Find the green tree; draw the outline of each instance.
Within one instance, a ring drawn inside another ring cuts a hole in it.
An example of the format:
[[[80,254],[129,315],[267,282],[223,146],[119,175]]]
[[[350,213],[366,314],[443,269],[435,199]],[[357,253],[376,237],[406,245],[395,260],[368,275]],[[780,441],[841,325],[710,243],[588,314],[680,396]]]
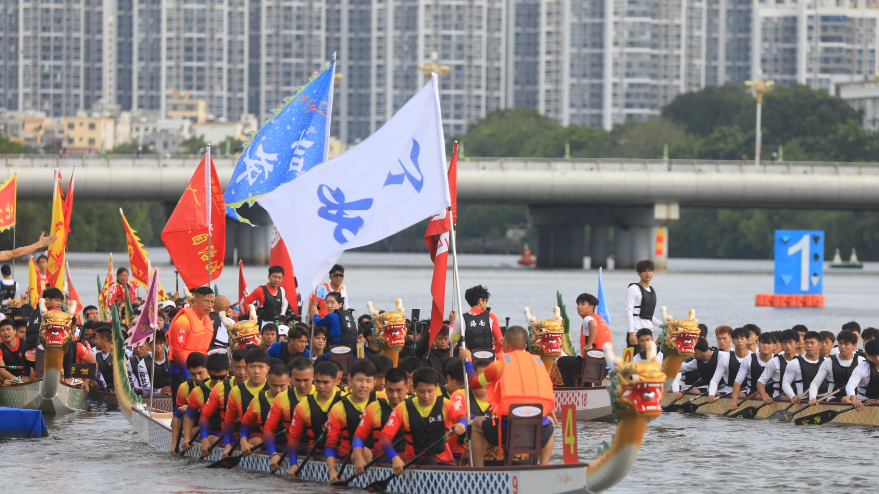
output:
[[[20,144],[11,142],[8,137],[4,135],[0,135],[0,154],[19,154],[24,152],[24,147]]]
[[[712,134],[718,126],[739,126],[746,129],[742,120],[750,115],[744,114],[755,105],[755,99],[747,92],[746,87],[731,83],[720,86],[708,86],[701,90],[685,93],[678,96],[661,110],[662,116],[683,127],[686,132],[702,137]],[[748,121],[753,126],[753,119]]]
[[[541,115],[535,110],[528,108],[516,108],[492,112],[484,118],[476,120],[469,126],[467,134],[457,137],[458,141],[464,144],[467,155],[473,157],[516,157],[531,156],[537,146],[533,141],[540,141],[547,133],[561,129],[560,125],[548,117]],[[564,156],[564,146],[557,155]]]

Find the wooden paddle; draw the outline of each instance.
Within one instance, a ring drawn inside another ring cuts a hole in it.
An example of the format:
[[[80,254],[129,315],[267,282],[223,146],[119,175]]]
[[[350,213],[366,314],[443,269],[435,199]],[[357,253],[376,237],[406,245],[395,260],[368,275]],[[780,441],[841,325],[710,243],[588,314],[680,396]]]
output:
[[[667,405],[663,407],[663,411],[676,411],[670,409],[675,403],[687,396],[690,390],[697,386],[702,379],[700,376],[695,383],[684,391],[681,398],[677,398]]]
[[[737,410],[740,405],[751,398],[752,398],[757,394],[760,392],[755,392],[750,395],[745,397],[742,401],[737,403],[737,407],[738,408],[729,410],[726,412],[722,414],[725,416],[729,416],[729,414]]]
[[[333,486],[348,486],[350,482],[363,474],[357,474],[353,475],[346,480],[340,480],[329,485]],[[384,453],[382,453],[369,462],[364,466],[364,474],[368,468],[376,463],[380,460],[384,458]],[[402,437],[393,443],[393,446],[396,447],[403,442],[406,438]]]
[[[700,404],[696,404],[691,401],[680,408],[682,408],[681,413],[696,413],[697,410],[703,406],[710,404],[710,402],[706,401]],[[722,399],[730,396],[733,393],[725,393],[717,397],[717,399]]]
[[[222,468],[229,469],[233,468],[239,464],[245,456],[242,453],[234,456],[230,456],[217,461],[208,466],[208,468]],[[276,433],[274,437],[277,438],[286,433],[286,429],[282,429]],[[231,451],[233,451],[242,438],[240,437],[232,446]]]
[[[751,406],[740,410],[731,416],[733,418],[754,419],[761,408],[762,408],[769,404],[765,402],[758,406]],[[802,394],[797,397],[801,398],[807,395],[810,392],[807,390]]]
[[[198,427],[194,427],[190,439],[190,444],[189,448],[187,448],[181,451],[180,449],[179,440],[175,446],[176,454],[180,455],[184,455],[194,444],[195,436],[200,432]]]
[[[222,441],[224,437],[222,433],[221,433],[217,440],[212,443],[205,453],[205,451],[201,451],[200,458],[203,458],[201,459],[208,457],[216,446]],[[233,450],[236,445],[237,447],[237,442],[233,444]]]
[[[827,410],[795,419],[794,421],[796,425],[820,425],[831,421],[839,415],[856,409],[855,405],[841,410]],[[867,405],[874,403],[879,400],[870,400],[863,404]]]
[[[403,468],[404,470],[412,465],[419,459],[427,454],[427,452],[437,445],[446,440],[454,434],[454,432],[449,432],[441,438],[425,448],[422,452],[418,454],[410,461],[404,464]],[[384,479],[376,481],[368,485],[365,489],[368,492],[385,491],[387,488],[390,481],[398,476],[397,474],[393,474]]]
[[[319,445],[322,443],[326,436],[326,432],[322,432],[322,433],[315,442],[315,443],[309,451],[307,455],[301,464],[299,464],[296,474],[294,478],[300,476],[303,469],[311,459]]]
[[[776,422],[791,422],[794,420],[794,416],[811,406],[812,405],[806,405],[795,411],[789,411],[796,404],[792,403],[785,408],[778,410],[766,417],[766,420]],[[819,402],[841,391],[841,388],[831,393],[826,395],[819,399]]]
[[[663,409],[663,412],[672,413],[688,413],[692,411],[692,408],[695,401],[702,397],[704,397],[708,394],[707,391],[701,393],[698,395],[690,395],[695,397],[687,402],[670,405]]]

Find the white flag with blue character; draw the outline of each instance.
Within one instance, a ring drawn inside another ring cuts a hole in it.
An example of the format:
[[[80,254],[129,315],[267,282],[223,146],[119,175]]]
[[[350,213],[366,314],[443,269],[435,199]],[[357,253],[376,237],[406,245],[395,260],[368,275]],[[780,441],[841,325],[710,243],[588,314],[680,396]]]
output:
[[[438,80],[435,76],[387,122],[375,133],[346,153],[327,162],[294,180],[259,198],[257,202],[268,212],[286,244],[300,285],[305,293],[312,291],[345,250],[368,245],[394,234],[449,207],[451,203],[446,169],[445,148],[438,92]]]

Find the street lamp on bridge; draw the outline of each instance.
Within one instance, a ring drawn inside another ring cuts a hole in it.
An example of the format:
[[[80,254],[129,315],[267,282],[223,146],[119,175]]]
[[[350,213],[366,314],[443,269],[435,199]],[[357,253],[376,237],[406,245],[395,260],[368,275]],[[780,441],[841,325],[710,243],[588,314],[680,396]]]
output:
[[[763,97],[764,93],[770,89],[774,85],[774,81],[771,80],[765,81],[761,78],[754,81],[744,81],[746,86],[753,89],[756,94],[757,104],[755,148],[755,166],[759,166],[760,162],[760,154],[762,150],[762,141],[761,118]]]

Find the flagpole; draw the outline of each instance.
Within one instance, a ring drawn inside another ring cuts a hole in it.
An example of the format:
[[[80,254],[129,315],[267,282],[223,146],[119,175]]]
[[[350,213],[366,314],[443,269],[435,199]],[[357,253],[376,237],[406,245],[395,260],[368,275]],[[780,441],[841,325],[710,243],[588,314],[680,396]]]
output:
[[[211,147],[209,143],[206,147],[205,162],[206,203],[206,216],[208,232],[208,242],[207,246],[208,260],[208,278],[207,285],[210,289],[212,270],[212,261],[211,242],[212,238],[211,221],[212,204],[211,175]]]
[[[154,391],[156,354],[156,328],[151,328],[153,332],[152,341],[152,360],[150,380],[150,416],[152,416],[153,410]],[[147,273],[151,275],[151,263],[147,262]],[[149,284],[146,297],[150,298]],[[145,301],[148,306],[151,302],[151,297],[149,300]],[[158,280],[158,272],[154,275]],[[172,396],[172,400],[176,400],[176,397]],[[148,318],[146,322],[150,322]],[[152,275],[151,279],[148,281],[152,281]],[[134,371],[136,375],[136,370],[134,370]]]

